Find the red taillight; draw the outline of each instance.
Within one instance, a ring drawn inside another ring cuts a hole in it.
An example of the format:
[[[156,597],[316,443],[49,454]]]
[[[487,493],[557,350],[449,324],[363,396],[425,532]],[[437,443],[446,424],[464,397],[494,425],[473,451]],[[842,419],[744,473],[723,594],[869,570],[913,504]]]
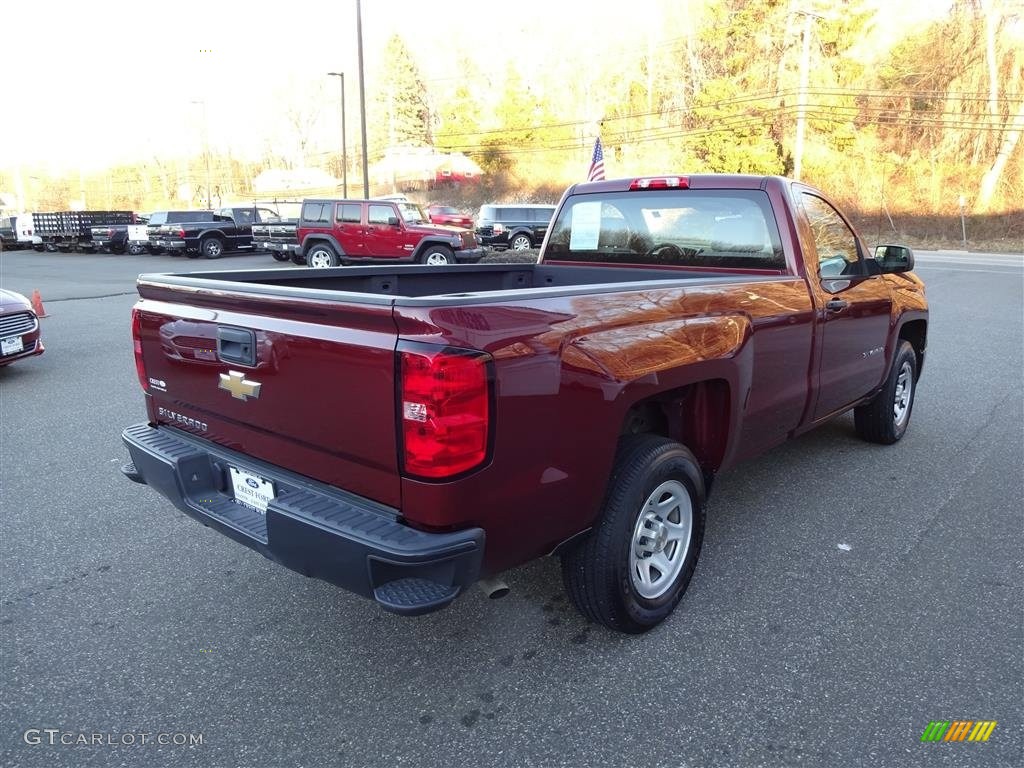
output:
[[[447,478],[475,468],[484,462],[488,452],[490,425],[490,355],[473,351],[411,344],[400,348],[400,397],[403,470],[405,474],[432,479]]]
[[[177,236],[182,239],[186,238],[185,237],[185,231],[183,228],[179,228]]]
[[[659,189],[668,189],[672,188],[689,189],[688,177],[668,176],[670,177],[660,177],[638,178],[633,180],[630,184],[629,189],[634,190]]]
[[[137,308],[133,308],[131,324],[136,368],[139,382],[145,392],[149,393],[149,385],[142,353],[141,330],[141,313]]]

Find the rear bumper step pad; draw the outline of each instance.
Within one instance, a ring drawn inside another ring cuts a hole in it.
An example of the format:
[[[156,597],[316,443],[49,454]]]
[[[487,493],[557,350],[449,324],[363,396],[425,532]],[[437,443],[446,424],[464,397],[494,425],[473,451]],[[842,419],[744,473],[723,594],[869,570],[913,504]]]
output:
[[[215,445],[173,428],[140,424],[125,429],[122,436],[132,460],[121,469],[127,479],[152,486],[186,514],[279,563],[302,574],[324,580],[373,600],[391,612],[415,616],[445,607],[478,578],[484,547],[484,531],[476,528],[447,533],[427,533],[400,523],[396,510]],[[265,514],[233,499],[227,467],[241,468],[273,482],[276,497],[269,503]]]

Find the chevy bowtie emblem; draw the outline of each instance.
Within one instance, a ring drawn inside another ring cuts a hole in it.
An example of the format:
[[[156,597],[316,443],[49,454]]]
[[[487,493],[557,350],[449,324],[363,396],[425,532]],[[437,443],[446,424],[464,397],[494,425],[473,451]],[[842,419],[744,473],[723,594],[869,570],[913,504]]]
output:
[[[219,388],[230,392],[233,398],[239,399],[245,401],[250,397],[255,398],[259,397],[261,385],[260,383],[245,379],[245,374],[235,371],[229,371],[228,374],[219,374],[220,379]]]

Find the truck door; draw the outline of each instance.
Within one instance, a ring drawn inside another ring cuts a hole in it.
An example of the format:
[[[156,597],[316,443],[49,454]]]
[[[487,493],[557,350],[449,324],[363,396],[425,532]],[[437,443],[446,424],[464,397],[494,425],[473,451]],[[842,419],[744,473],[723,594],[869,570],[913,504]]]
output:
[[[229,234],[228,239],[229,247],[234,250],[250,247],[252,243],[252,226],[256,218],[256,212],[255,208],[237,208],[233,209],[228,209],[227,213],[231,214],[235,224],[234,234]]]
[[[796,194],[810,230],[811,243],[805,245],[805,250],[817,256],[806,261],[809,283],[816,297],[822,323],[821,345],[819,355],[817,398],[812,419],[819,419],[850,405],[870,392],[882,382],[887,364],[886,345],[889,334],[891,310],[891,298],[888,287],[880,275],[870,275],[859,241],[851,228],[833,206],[818,195],[802,190]]]
[[[411,256],[411,251],[404,249],[404,243],[405,237],[398,211],[392,204],[386,203],[375,204],[371,202],[368,206],[367,227],[367,256],[391,259]],[[390,223],[395,220],[397,224]]]

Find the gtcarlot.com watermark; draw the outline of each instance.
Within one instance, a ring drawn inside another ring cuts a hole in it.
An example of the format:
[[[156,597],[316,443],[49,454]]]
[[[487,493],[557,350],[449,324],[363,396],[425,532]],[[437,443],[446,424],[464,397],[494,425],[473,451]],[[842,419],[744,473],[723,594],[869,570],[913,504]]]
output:
[[[57,728],[31,728],[24,731],[23,739],[26,744],[33,746],[43,745],[54,746],[109,746],[128,747],[153,745],[187,747],[203,745],[204,740],[203,733],[167,732],[127,732],[121,733],[103,732],[67,731]]]

